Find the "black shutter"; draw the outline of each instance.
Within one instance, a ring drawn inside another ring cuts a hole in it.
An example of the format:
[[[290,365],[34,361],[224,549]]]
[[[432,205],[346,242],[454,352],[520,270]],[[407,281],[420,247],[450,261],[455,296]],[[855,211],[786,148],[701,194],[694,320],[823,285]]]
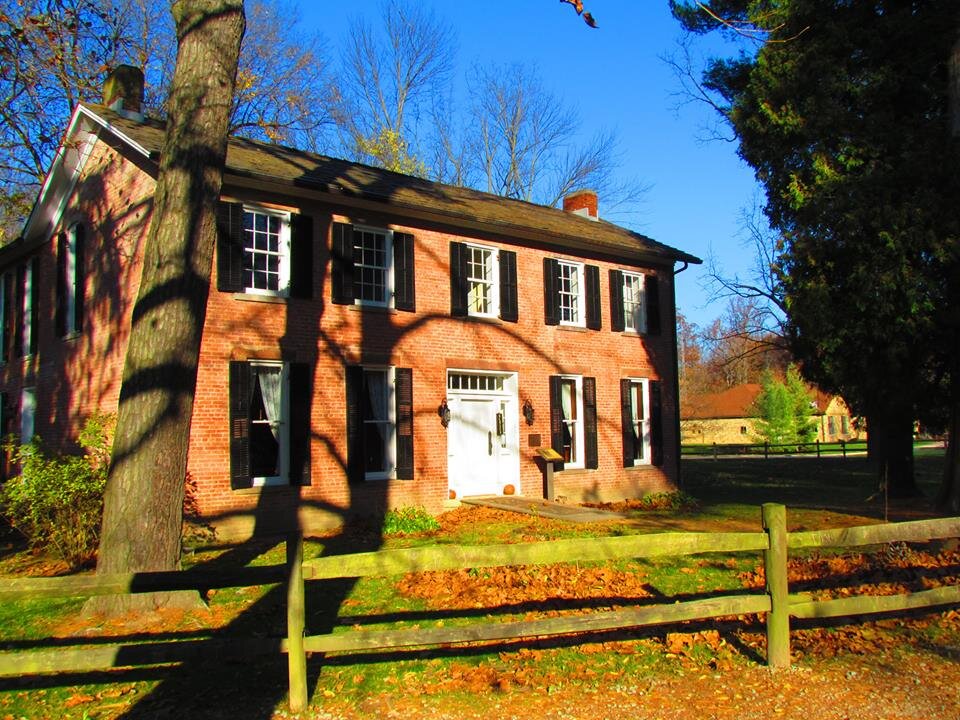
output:
[[[621,379],[620,384],[621,419],[622,433],[623,467],[633,467],[636,451],[636,436],[633,419],[633,411],[631,397],[632,382],[628,379]]]
[[[30,341],[28,351],[31,355],[36,353],[38,346],[40,303],[40,256],[34,256],[31,261],[31,310],[29,319],[30,325]]]
[[[550,258],[544,258],[543,264],[544,268],[544,312],[545,324],[550,325],[558,325],[560,320],[559,295],[559,264],[557,260]]]
[[[451,241],[450,246],[450,281],[451,315],[455,317],[465,317],[468,313],[467,250],[465,244]]]
[[[55,325],[57,337],[63,337],[67,332],[67,306],[66,299],[69,280],[67,276],[67,267],[68,243],[66,233],[60,232],[57,237],[56,278],[56,294]]]
[[[659,335],[661,332],[661,321],[658,277],[654,275],[646,275],[644,281],[645,301],[647,334],[652,335]]]
[[[563,455],[563,437],[562,404],[561,394],[562,390],[562,380],[561,376],[549,376],[549,383],[550,405],[550,421],[551,447],[558,453]]]
[[[651,421],[651,445],[652,465],[659,466],[663,464],[663,432],[662,409],[662,383],[659,381],[650,381],[649,385],[650,395]]]
[[[363,482],[365,472],[364,465],[363,431],[362,422],[361,395],[363,391],[363,368],[359,366],[346,366],[345,371],[346,401],[346,432],[347,450],[346,469],[348,482]]]
[[[231,489],[247,488],[252,486],[252,477],[250,471],[249,438],[251,389],[250,385],[251,373],[248,363],[240,361],[230,361],[229,366],[229,411],[230,433],[230,471]]]
[[[75,235],[74,278],[70,278],[74,283],[74,332],[82,332],[85,310],[85,286],[86,282],[85,263],[86,244],[85,229],[83,225],[77,224],[74,229]]]
[[[313,219],[310,215],[292,214],[290,220],[290,281],[289,296],[293,298],[308,299],[313,298],[313,283],[314,251],[315,245],[313,233]]]
[[[239,203],[232,203],[220,202],[217,209],[217,290],[224,292],[242,292],[244,288],[243,283],[243,206]]]
[[[600,293],[600,272],[598,266],[585,265],[586,315],[586,327],[590,329],[597,330],[601,329],[602,325]]]
[[[332,296],[331,301],[336,304],[354,304],[354,298],[353,225],[341,223],[333,223],[332,252],[332,275],[331,280]]]
[[[3,274],[3,345],[2,349],[3,360],[8,363],[11,359],[15,344],[16,309],[15,275],[11,270]]]
[[[398,310],[415,312],[415,276],[414,253],[414,238],[411,234],[399,233],[393,234],[394,289],[394,307]]]
[[[500,319],[509,322],[518,322],[517,260],[516,251],[499,250],[499,280],[500,302]]]
[[[610,286],[611,326],[612,330],[616,332],[622,332],[625,328],[625,323],[623,299],[623,275],[621,271],[617,270],[610,270],[609,274]]]
[[[413,429],[414,419],[412,396],[412,368],[395,368],[396,431],[396,455],[397,459],[396,472],[397,478],[412,480],[414,476],[414,433]]]
[[[598,447],[597,436],[598,432],[597,421],[596,382],[594,377],[583,377],[582,382],[582,396],[584,415],[584,463],[586,469],[598,469]]]
[[[290,400],[289,420],[290,424],[289,441],[289,480],[291,485],[311,485],[311,437],[312,402],[314,395],[312,367],[309,363],[291,363],[289,380]]]

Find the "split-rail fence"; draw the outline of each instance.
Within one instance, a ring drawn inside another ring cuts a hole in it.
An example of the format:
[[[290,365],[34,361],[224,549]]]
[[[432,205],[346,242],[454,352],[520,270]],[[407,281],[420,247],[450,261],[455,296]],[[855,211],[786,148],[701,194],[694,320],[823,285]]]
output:
[[[780,668],[790,664],[790,619],[870,615],[960,603],[960,586],[944,586],[918,592],[886,596],[861,595],[836,599],[816,599],[809,593],[790,595],[787,577],[788,550],[804,548],[848,547],[900,542],[917,542],[960,537],[960,517],[787,533],[785,506],[765,503],[762,507],[762,532],[666,533],[483,546],[440,545],[303,559],[303,537],[291,536],[287,541],[287,562],[283,565],[248,567],[229,572],[209,572],[200,567],[184,571],[6,580],[0,586],[0,601],[233,587],[286,583],[287,637],[274,639],[240,638],[127,643],[0,652],[0,677],[69,672],[76,673],[146,665],[175,663],[202,656],[214,657],[220,652],[287,655],[290,709],[296,713],[304,710],[309,702],[306,671],[306,653],[340,653],[574,635],[748,614],[766,615],[767,665]],[[766,583],[765,591],[672,602],[669,597],[659,603],[566,616],[507,622],[484,621],[458,627],[343,632],[310,636],[305,633],[305,582],[445,570],[694,555],[706,553],[739,553],[762,552]]]

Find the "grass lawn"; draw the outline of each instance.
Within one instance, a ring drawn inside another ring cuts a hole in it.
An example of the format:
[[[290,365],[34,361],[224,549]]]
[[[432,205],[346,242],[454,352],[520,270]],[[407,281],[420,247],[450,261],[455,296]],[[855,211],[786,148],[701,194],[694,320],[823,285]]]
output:
[[[444,708],[475,705],[478,693],[555,695],[626,692],[632,688],[711,673],[743,675],[763,665],[763,627],[756,617],[604,634],[584,638],[502,643],[455,648],[310,658],[311,701],[330,718],[384,715],[384,705],[414,698],[443,698]],[[439,627],[483,621],[497,622],[683,599],[758,587],[759,554],[748,554],[609,563],[478,569],[308,584],[308,634],[362,629]],[[786,503],[791,530],[833,527],[932,515],[923,500],[885,504],[865,458],[684,459],[684,492],[697,500],[674,509],[630,510],[628,519],[583,525],[480,508],[462,508],[440,517],[441,529],[420,535],[380,537],[375,528],[356,528],[348,535],[308,541],[307,558],[343,547],[353,550],[435,543],[467,544],[516,542],[671,531],[759,530],[762,502]],[[0,718],[284,717],[286,669],[282,659],[221,656],[183,665],[73,676],[0,680]],[[284,634],[284,591],[278,585],[206,592],[208,610],[195,613],[171,612],[106,621],[81,617],[81,600],[34,601],[0,606],[0,648],[5,649],[54,645],[69,645],[117,638],[278,637]],[[794,633],[794,661],[800,666],[817,667],[895,648],[901,663],[912,662],[911,648],[960,647],[960,620],[951,611],[868,625],[806,624]],[[798,558],[790,583],[798,589],[813,575],[831,587],[862,585],[883,576],[888,584],[922,587],[920,574],[887,559],[856,553],[841,557],[827,555]],[[196,551],[184,563],[282,563],[283,544]],[[9,577],[49,572],[52,566],[12,545],[0,561],[0,573]],[[917,548],[912,559],[946,583],[959,571],[960,555],[940,560]],[[935,493],[941,458],[929,453],[917,456],[917,478],[928,499]]]

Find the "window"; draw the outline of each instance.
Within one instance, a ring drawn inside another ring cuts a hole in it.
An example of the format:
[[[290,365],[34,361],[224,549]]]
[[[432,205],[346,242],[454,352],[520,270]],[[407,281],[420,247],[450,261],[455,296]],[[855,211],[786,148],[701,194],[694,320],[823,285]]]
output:
[[[39,306],[39,257],[34,257],[32,260],[20,266],[17,271],[15,294],[15,326],[13,333],[14,353],[18,356],[27,356],[36,352],[36,345],[38,337],[37,328],[37,310]]]
[[[496,253],[492,249],[474,246],[467,246],[468,313],[472,315],[487,316],[496,316],[498,312],[495,290],[496,283],[494,258]]]
[[[660,331],[659,279],[656,275],[628,271],[610,270],[611,324],[614,331],[624,331],[650,335],[659,335]]]
[[[29,387],[22,388],[20,412],[20,443],[29,443],[34,436],[35,432],[36,395],[35,388]]]
[[[56,318],[57,334],[62,337],[74,335],[82,330],[84,292],[83,281],[85,233],[83,225],[75,224],[65,232],[59,234],[57,245],[57,297]]]
[[[310,435],[310,399],[312,395],[312,380],[308,364],[275,361],[230,362],[230,456],[231,484],[234,489],[256,486],[284,484],[308,484],[310,479],[309,441]]]
[[[355,298],[358,302],[379,305],[387,305],[392,293],[389,233],[354,228],[352,235],[352,250],[355,273]]]
[[[563,457],[565,467],[594,469],[598,467],[597,444],[596,389],[595,378],[576,375],[550,377],[551,418],[551,446]]]
[[[313,274],[313,238],[312,219],[308,216],[252,205],[221,202],[218,207],[217,286],[219,291],[281,297],[308,298],[312,296]]]
[[[544,303],[546,324],[601,329],[601,322],[599,279],[599,267],[549,258],[544,258]]]
[[[624,330],[640,333],[646,332],[646,320],[643,301],[644,281],[644,276],[639,274],[623,272],[623,292]]]
[[[351,481],[413,478],[413,436],[412,369],[405,368],[348,366],[346,371],[347,419],[347,464],[348,476]]]
[[[623,442],[623,467],[629,467],[652,464],[662,465],[662,427],[661,382],[642,378],[625,378],[620,381],[622,434]]]
[[[558,287],[560,316],[560,323],[571,325],[584,325],[583,296],[581,285],[582,266],[578,264],[559,262],[559,283]]]
[[[389,230],[360,227],[342,223],[334,223],[333,236],[332,301],[336,304],[354,304],[394,308],[398,310],[415,311],[414,259],[414,244],[412,235]]]
[[[289,214],[244,207],[243,215],[243,288],[246,293],[279,294],[286,291],[289,285],[290,254],[289,237]]]
[[[518,321],[516,252],[486,246],[455,242],[451,242],[450,249],[451,284],[451,314],[455,316],[470,316],[502,319],[511,322]]]

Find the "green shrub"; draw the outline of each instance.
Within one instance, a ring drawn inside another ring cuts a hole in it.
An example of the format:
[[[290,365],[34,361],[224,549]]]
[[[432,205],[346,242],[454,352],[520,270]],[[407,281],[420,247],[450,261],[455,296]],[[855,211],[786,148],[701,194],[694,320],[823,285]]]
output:
[[[10,525],[22,533],[32,547],[42,549],[60,558],[73,570],[93,560],[98,545],[103,505],[103,497],[109,462],[113,417],[99,413],[89,417],[79,435],[79,442],[84,451],[83,455],[49,456],[36,438],[26,445],[6,445],[13,461],[20,465],[21,474],[7,481],[0,492],[0,509]]]
[[[437,520],[422,507],[418,506],[412,506],[389,511],[385,514],[382,533],[386,535],[401,534],[414,534],[439,530],[440,526]]]
[[[638,502],[639,509],[656,510],[691,510],[696,509],[699,505],[699,501],[694,497],[682,491],[674,491],[672,492],[662,492],[650,493],[641,498]]]

